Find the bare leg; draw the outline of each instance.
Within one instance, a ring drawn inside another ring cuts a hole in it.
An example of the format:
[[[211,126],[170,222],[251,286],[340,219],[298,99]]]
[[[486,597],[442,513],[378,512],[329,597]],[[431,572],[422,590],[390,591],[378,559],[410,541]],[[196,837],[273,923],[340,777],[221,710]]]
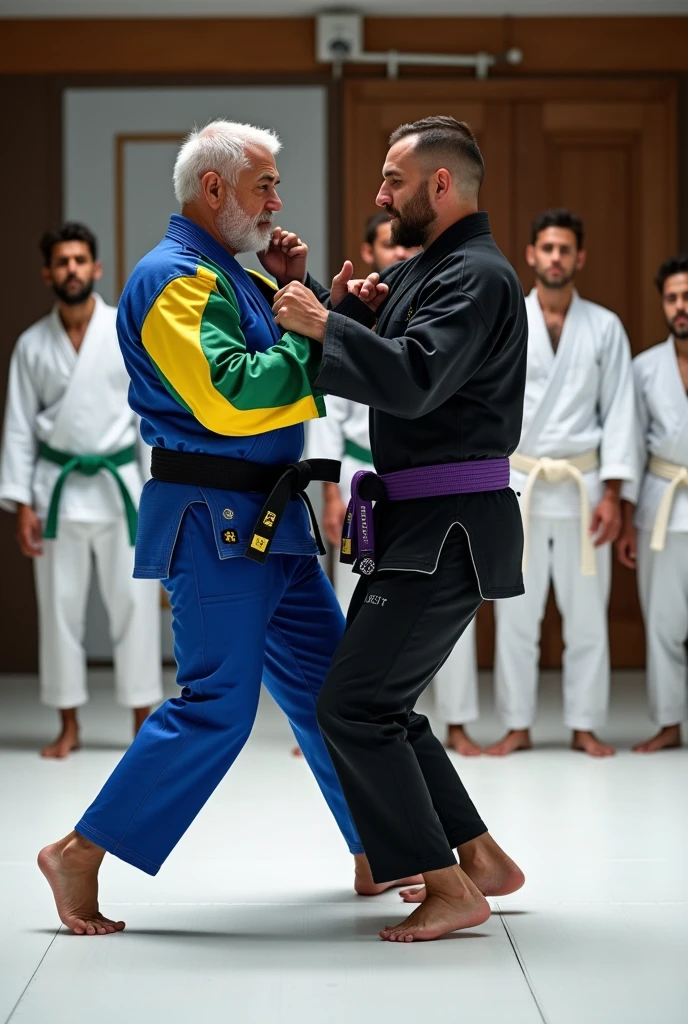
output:
[[[634,752],[643,753],[650,753],[665,749],[681,748],[682,744],[681,729],[680,724],[662,727],[656,735],[649,739],[636,745],[632,748]]]
[[[43,849],[38,856],[38,865],[51,887],[61,922],[78,935],[99,935],[110,934],[124,929],[124,922],[107,919],[99,912],[98,895],[98,873],[105,851],[77,833],[73,832],[62,840]]]
[[[459,754],[463,756],[479,756],[482,752],[482,748],[469,737],[463,725],[458,725],[450,724],[448,727],[448,735],[446,745],[448,748],[453,749]]]
[[[133,709],[133,722],[134,736],[136,736],[144,722],[150,714],[151,708],[148,706]]]
[[[602,757],[613,756],[616,752],[614,748],[609,745],[605,744],[597,738],[593,732],[584,730],[574,730],[572,738],[571,747],[574,750],[584,752],[594,757]]]
[[[510,894],[520,889],[525,884],[525,876],[518,866],[498,845],[488,833],[457,848],[461,868],[484,896],[500,896]],[[422,887],[402,890],[400,894],[405,903],[415,903],[425,900],[426,891]]]
[[[423,875],[417,875],[384,883],[375,883],[372,874],[368,860],[365,854],[354,854],[355,874],[354,889],[358,895],[367,896],[379,895],[391,888],[407,885],[415,885],[422,883]]]
[[[396,926],[384,928],[379,934],[385,941],[411,942],[436,939],[447,933],[465,928],[475,927],[486,922],[490,916],[489,904],[468,876],[457,866],[424,873],[426,892],[425,899],[404,922]]]
[[[76,709],[60,709],[61,729],[60,735],[54,743],[42,749],[41,756],[45,758],[64,759],[73,751],[80,749],[78,717]]]
[[[485,753],[492,756],[504,756],[519,750],[530,750],[532,746],[529,729],[518,729],[516,730],[510,730],[502,740],[485,748]]]

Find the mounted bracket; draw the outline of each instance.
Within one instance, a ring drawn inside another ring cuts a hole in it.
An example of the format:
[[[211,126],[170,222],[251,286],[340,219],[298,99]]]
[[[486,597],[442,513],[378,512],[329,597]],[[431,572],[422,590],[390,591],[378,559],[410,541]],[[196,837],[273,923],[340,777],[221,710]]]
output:
[[[316,16],[316,58],[319,62],[332,64],[334,77],[340,77],[343,63],[370,64],[381,64],[386,66],[388,79],[398,78],[398,67],[405,65],[421,66],[470,67],[475,69],[476,78],[483,80],[487,78],[491,67],[499,63],[520,64],[523,59],[522,50],[513,47],[503,54],[495,55],[483,51],[473,54],[440,54],[404,53],[392,50],[378,53],[365,52],[363,38],[363,17],[359,12],[343,11],[327,11]]]

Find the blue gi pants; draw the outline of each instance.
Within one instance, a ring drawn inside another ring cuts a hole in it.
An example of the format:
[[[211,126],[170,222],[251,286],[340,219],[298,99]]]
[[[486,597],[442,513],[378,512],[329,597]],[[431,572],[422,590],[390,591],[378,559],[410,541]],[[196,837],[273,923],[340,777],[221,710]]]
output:
[[[247,741],[257,712],[261,679],[286,715],[308,763],[352,853],[364,852],[316,721],[315,703],[345,626],[336,597],[315,556],[271,554],[264,566],[242,557],[219,559],[208,508],[199,502],[190,506],[182,522],[166,584],[171,600],[180,696],[166,702],[146,720],[135,740],[76,827],[76,831],[123,860],[154,876],[226,773]]]

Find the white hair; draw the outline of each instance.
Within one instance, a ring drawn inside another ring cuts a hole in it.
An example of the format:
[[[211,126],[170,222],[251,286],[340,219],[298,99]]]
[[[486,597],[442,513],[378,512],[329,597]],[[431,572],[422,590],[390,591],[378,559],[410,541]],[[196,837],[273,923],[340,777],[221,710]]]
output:
[[[194,200],[199,195],[201,177],[209,171],[215,171],[231,184],[236,184],[240,171],[250,164],[246,156],[246,146],[257,145],[267,149],[274,157],[281,148],[281,143],[275,132],[250,125],[219,119],[211,122],[201,129],[194,128],[183,144],[176,158],[173,177],[176,198],[181,206]]]

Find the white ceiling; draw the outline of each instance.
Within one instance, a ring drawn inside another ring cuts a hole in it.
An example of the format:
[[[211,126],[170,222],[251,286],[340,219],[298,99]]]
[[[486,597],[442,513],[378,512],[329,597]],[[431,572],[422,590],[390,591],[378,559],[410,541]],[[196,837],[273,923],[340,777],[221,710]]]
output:
[[[0,17],[119,17],[286,16],[309,16],[329,8],[350,7],[370,16],[418,16],[419,0],[363,0],[359,3],[341,4],[324,2],[320,4],[311,0],[0,0]],[[688,15],[688,0],[422,0],[423,16],[502,16],[658,15],[663,14]]]

